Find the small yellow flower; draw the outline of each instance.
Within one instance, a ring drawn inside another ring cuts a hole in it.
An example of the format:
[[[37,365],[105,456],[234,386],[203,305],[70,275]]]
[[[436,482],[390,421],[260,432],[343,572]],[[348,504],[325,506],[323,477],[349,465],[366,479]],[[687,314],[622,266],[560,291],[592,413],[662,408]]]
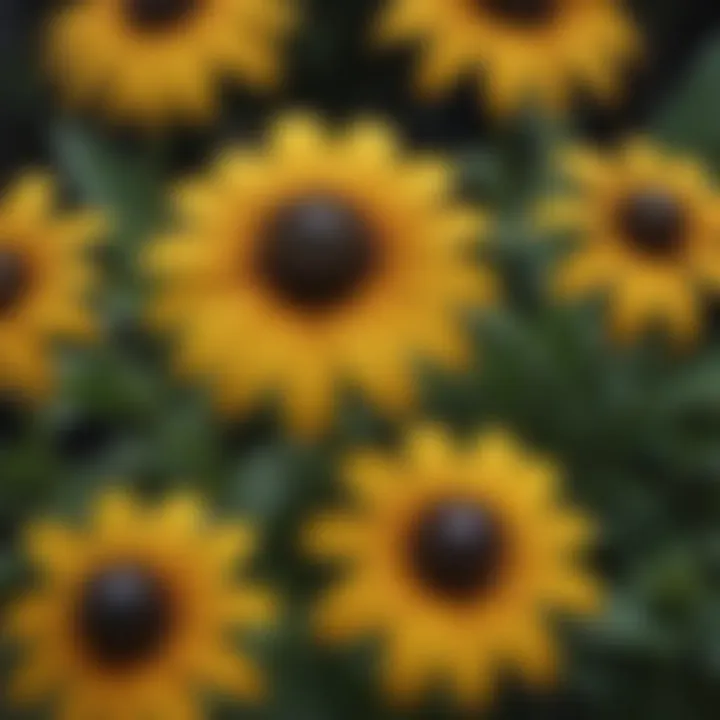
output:
[[[220,76],[231,75],[259,87],[271,87],[280,80],[280,43],[292,22],[289,0],[71,0],[69,7],[57,11],[51,22],[48,42],[50,71],[64,95],[73,104],[102,106],[112,116],[123,121],[160,124],[177,115],[192,120],[206,120],[214,115]]]
[[[488,98],[489,107],[499,115],[514,113],[529,101],[551,110],[559,110],[567,106],[576,83],[580,83],[595,94],[608,101],[613,99],[621,88],[619,80],[626,62],[639,52],[640,41],[635,27],[617,0],[389,0],[387,12],[381,17],[379,35],[383,42],[418,40],[424,44],[418,78],[420,92],[432,97],[450,89],[460,78],[471,73],[478,76],[479,92]]]
[[[28,534],[28,551],[40,575],[39,584],[11,609],[4,630],[24,645],[28,656],[9,690],[18,704],[53,697],[57,703],[57,716],[71,720],[143,720],[147,718],[193,720],[204,716],[196,692],[202,684],[255,700],[263,691],[264,682],[256,667],[233,647],[230,629],[269,621],[275,604],[269,594],[233,579],[237,561],[245,565],[252,551],[255,536],[244,524],[210,526],[202,505],[195,496],[177,495],[158,508],[142,507],[122,491],[101,494],[88,527],[77,531],[50,520],[32,525]]]
[[[488,702],[500,670],[509,664],[538,685],[553,681],[558,667],[558,649],[552,636],[548,612],[563,611],[586,614],[598,611],[601,595],[595,580],[580,567],[580,557],[594,533],[588,520],[560,500],[559,474],[554,466],[529,454],[501,431],[483,433],[466,448],[456,448],[440,429],[425,426],[412,432],[403,453],[395,459],[369,452],[350,458],[344,480],[353,500],[353,509],[316,518],[306,529],[304,542],[313,556],[341,561],[346,573],[319,604],[315,617],[316,632],[323,641],[342,642],[370,633],[384,640],[383,679],[390,698],[403,702],[415,699],[436,682],[448,683],[463,704]]]
[[[54,212],[54,190],[52,181],[44,174],[28,173],[12,184],[0,201],[0,386],[19,393],[31,400],[44,399],[53,390],[52,345],[56,339],[86,339],[94,335],[95,326],[88,309],[88,295],[96,277],[86,255],[89,243],[97,239],[103,228],[103,223],[97,215],[89,213],[58,215]]]
[[[339,383],[354,383],[385,410],[407,411],[414,396],[413,359],[417,355],[447,363],[465,361],[467,350],[458,312],[469,304],[490,302],[493,279],[467,256],[484,229],[483,215],[452,200],[451,170],[443,160],[401,157],[395,137],[383,124],[360,122],[344,135],[329,135],[313,117],[291,116],[277,122],[266,150],[232,150],[223,154],[207,179],[186,186],[179,194],[180,227],[168,238],[162,239],[147,253],[146,264],[162,284],[151,314],[155,322],[177,332],[179,371],[209,377],[220,405],[235,413],[259,404],[268,393],[278,392],[290,427],[302,435],[323,431],[330,421]]]
[[[611,322],[615,338],[622,342],[633,339],[651,326],[662,325],[679,342],[693,341],[697,336],[701,325],[702,291],[720,286],[720,202],[709,177],[697,162],[692,159],[669,157],[646,140],[634,139],[614,152],[603,155],[584,149],[574,149],[565,153],[562,162],[569,179],[574,183],[573,192],[549,202],[542,212],[542,222],[552,228],[571,230],[578,236],[579,248],[560,266],[556,279],[556,289],[562,299],[600,292],[607,294]]]

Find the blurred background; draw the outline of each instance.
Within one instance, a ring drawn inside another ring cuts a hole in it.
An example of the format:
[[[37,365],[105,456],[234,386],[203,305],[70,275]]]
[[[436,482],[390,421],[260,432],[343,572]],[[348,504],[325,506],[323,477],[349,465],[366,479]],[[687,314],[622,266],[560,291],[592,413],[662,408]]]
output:
[[[393,446],[400,431],[357,398],[346,398],[329,438],[312,445],[292,441],[281,431],[271,407],[240,423],[216,418],[202,392],[172,378],[163,341],[149,336],[138,321],[144,291],[134,265],[138,249],[165,218],[164,192],[170,180],[203,167],[213,150],[231,139],[253,139],[281,108],[309,107],[341,120],[369,110],[393,120],[411,147],[442,149],[458,167],[458,191],[469,200],[494,209],[501,221],[488,251],[505,284],[509,303],[473,324],[472,331],[484,358],[482,367],[461,375],[423,374],[424,411],[463,435],[495,421],[511,426],[528,444],[559,457],[567,469],[571,496],[600,519],[604,532],[593,563],[611,590],[610,608],[597,628],[563,630],[571,661],[560,689],[538,697],[508,683],[487,717],[560,720],[605,719],[702,720],[716,717],[720,701],[720,307],[707,306],[710,329],[694,354],[681,356],[653,340],[622,351],[608,345],[594,307],[558,307],[546,297],[542,281],[550,256],[536,241],[527,208],[547,184],[549,152],[567,136],[604,144],[641,130],[671,147],[693,152],[717,175],[720,171],[720,5],[714,0],[636,0],[631,3],[650,47],[644,64],[630,76],[627,97],[610,111],[580,97],[572,117],[554,125],[530,116],[499,125],[485,116],[470,87],[459,86],[442,102],[422,103],[409,92],[414,51],[372,52],[363,41],[379,0],[306,0],[303,23],[289,48],[285,89],[271,98],[228,86],[222,117],[208,129],[176,129],[155,138],[62,111],[38,64],[43,19],[52,9],[52,0],[0,0],[0,178],[5,184],[29,165],[53,167],[69,202],[98,204],[113,211],[118,229],[97,252],[109,288],[98,305],[109,340],[101,346],[63,353],[61,389],[50,404],[35,412],[8,396],[0,401],[0,603],[14,597],[27,571],[17,545],[24,523],[41,512],[76,513],[92,490],[122,477],[143,492],[153,496],[191,478],[225,511],[254,519],[268,529],[267,548],[258,562],[257,575],[272,580],[291,601],[288,621],[260,643],[277,678],[270,706],[257,714],[275,720],[361,720],[402,717],[385,709],[368,677],[370,647],[341,652],[317,649],[308,637],[303,613],[324,579],[298,557],[294,541],[299,522],[331,496],[337,457],[346,448],[362,442]],[[406,717],[462,717],[441,704],[429,703]],[[0,696],[0,718],[32,717],[7,707]],[[219,706],[218,717],[237,717],[237,711]]]

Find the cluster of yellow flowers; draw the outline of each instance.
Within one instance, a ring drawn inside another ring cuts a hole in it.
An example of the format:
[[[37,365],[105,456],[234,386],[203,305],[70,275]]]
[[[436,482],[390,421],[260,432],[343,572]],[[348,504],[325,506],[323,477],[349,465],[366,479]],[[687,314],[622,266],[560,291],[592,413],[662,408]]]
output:
[[[491,267],[475,260],[472,250],[491,235],[492,222],[486,213],[453,198],[452,165],[439,156],[402,156],[396,137],[386,123],[361,119],[344,133],[334,135],[314,115],[284,115],[273,124],[265,147],[227,148],[203,178],[184,182],[174,191],[175,217],[173,227],[150,242],[139,258],[140,270],[152,279],[156,289],[145,314],[149,328],[172,335],[177,374],[206,382],[220,412],[248,414],[275,391],[287,426],[298,436],[315,438],[331,425],[339,384],[355,384],[379,408],[402,417],[414,409],[417,387],[413,360],[419,356],[450,368],[460,368],[475,360],[460,317],[465,308],[484,310],[499,301],[499,283]],[[562,150],[559,164],[570,182],[567,189],[537,204],[536,224],[550,240],[556,230],[571,231],[579,244],[553,271],[550,283],[561,300],[600,293],[608,298],[609,337],[624,343],[659,325],[681,344],[693,342],[700,330],[704,294],[720,284],[720,199],[709,177],[694,160],[667,156],[647,141],[637,139],[603,155],[584,149]],[[0,208],[0,344],[3,348],[1,383],[40,399],[53,389],[49,343],[58,336],[87,337],[97,333],[87,298],[97,279],[85,249],[103,230],[102,217],[97,212],[57,217],[53,212],[52,183],[44,175],[27,175],[7,195]]]
[[[539,686],[554,681],[560,666],[560,649],[552,634],[549,613],[593,614],[602,607],[602,589],[581,562],[596,532],[590,520],[562,501],[559,470],[549,461],[532,455],[501,430],[487,431],[460,447],[437,426],[422,425],[409,432],[404,446],[394,457],[368,450],[348,455],[342,479],[350,500],[347,509],[326,513],[307,522],[298,541],[309,558],[343,562],[346,571],[315,607],[311,621],[318,642],[345,643],[371,634],[385,641],[379,679],[390,702],[404,704],[419,699],[427,689],[442,681],[464,705],[488,702],[500,672],[510,665]],[[255,702],[269,687],[257,664],[231,644],[231,631],[269,626],[282,610],[275,595],[236,575],[237,565],[247,568],[257,537],[247,523],[236,521],[212,525],[199,497],[179,493],[159,506],[142,506],[127,492],[115,490],[100,495],[87,529],[74,530],[52,520],[34,523],[27,534],[27,551],[39,574],[39,585],[18,601],[5,619],[4,632],[27,647],[27,659],[10,686],[11,697],[20,703],[51,696],[57,703],[58,717],[79,720],[195,719],[203,716],[197,692],[199,685]]]
[[[195,120],[212,118],[216,108],[215,86],[221,76],[231,76],[260,89],[280,86],[283,75],[278,48],[298,23],[298,0],[82,0],[52,19],[49,65],[69,103],[102,107],[112,116],[156,125],[180,116]],[[639,55],[642,42],[620,0],[388,0],[377,18],[370,40],[379,47],[416,42],[426,45],[417,75],[418,92],[429,98],[449,89],[459,77],[471,72],[478,77],[478,92],[487,95],[492,110],[501,115],[513,112],[525,103],[529,95],[548,109],[559,110],[568,105],[573,87],[578,84],[605,100],[611,100],[623,90],[618,80],[625,66]]]
[[[485,213],[453,199],[452,165],[440,157],[404,155],[389,125],[366,118],[335,134],[315,116],[290,114],[276,120],[263,146],[226,149],[205,177],[177,188],[175,225],[147,247],[139,262],[157,289],[146,316],[153,329],[172,334],[178,373],[206,381],[221,410],[246,414],[272,391],[278,394],[288,428],[302,437],[316,437],[330,426],[338,383],[353,383],[388,413],[409,414],[417,391],[412,362],[419,356],[453,368],[474,360],[459,315],[464,308],[487,308],[498,300],[498,283],[491,268],[476,262],[471,251],[493,225]],[[445,680],[464,703],[486,700],[502,667],[512,665],[537,684],[552,680],[560,662],[548,619],[549,612],[597,613],[602,592],[580,558],[593,539],[592,523],[563,502],[560,470],[494,429],[460,447],[435,426],[420,425],[407,432],[405,447],[394,456],[371,452],[351,455],[343,472],[351,506],[308,523],[301,541],[311,557],[351,561],[343,576],[319,604],[313,622],[318,638],[338,643],[370,632],[385,640],[381,680],[393,700],[415,699],[434,680]],[[58,695],[59,717],[75,720],[202,717],[196,686],[208,685],[252,698],[260,695],[266,682],[256,666],[229,643],[229,629],[268,622],[278,613],[276,598],[233,574],[252,555],[254,533],[241,522],[213,525],[199,498],[182,495],[148,508],[125,493],[102,494],[85,531],[45,521],[30,528],[27,547],[41,581],[5,618],[4,628],[28,647],[28,657],[11,688],[18,701]],[[632,141],[611,155],[574,149],[561,153],[569,188],[538,207],[539,228],[573,230],[581,247],[556,268],[552,284],[563,299],[599,291],[608,296],[612,337],[626,341],[659,321],[682,343],[694,339],[700,326],[700,293],[720,282],[720,198],[696,162],[669,158],[646,141]],[[60,12],[52,22],[51,63],[70,102],[100,102],[113,116],[157,124],[177,115],[213,116],[212,79],[229,70],[263,85],[280,78],[274,46],[295,21],[288,3],[280,0],[87,0]],[[426,45],[418,78],[421,89],[434,93],[468,70],[479,71],[493,107],[503,114],[517,109],[530,94],[552,109],[566,105],[571,84],[579,79],[604,96],[615,94],[620,66],[640,45],[631,22],[613,0],[394,0],[378,26],[382,41],[420,38]],[[50,344],[56,337],[97,336],[87,297],[95,286],[87,245],[103,234],[103,221],[93,213],[57,217],[51,182],[44,176],[28,175],[3,199],[0,216],[0,382],[41,400],[53,389]]]

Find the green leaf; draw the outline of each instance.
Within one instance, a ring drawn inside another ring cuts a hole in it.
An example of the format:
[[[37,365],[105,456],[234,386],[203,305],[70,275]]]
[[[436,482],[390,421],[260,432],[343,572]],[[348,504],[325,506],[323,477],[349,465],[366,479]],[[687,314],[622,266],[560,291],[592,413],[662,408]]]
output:
[[[146,137],[133,142],[126,139],[114,138],[78,121],[67,120],[58,122],[52,129],[51,137],[58,164],[70,181],[86,202],[103,207],[111,214],[111,219],[116,224],[114,233],[119,242],[134,248],[154,228],[161,216],[164,191],[165,146],[160,142]]]
[[[697,154],[711,169],[720,174],[720,106],[720,38],[707,47],[700,57],[690,74],[690,78],[663,109],[654,125],[654,133],[668,144]]]

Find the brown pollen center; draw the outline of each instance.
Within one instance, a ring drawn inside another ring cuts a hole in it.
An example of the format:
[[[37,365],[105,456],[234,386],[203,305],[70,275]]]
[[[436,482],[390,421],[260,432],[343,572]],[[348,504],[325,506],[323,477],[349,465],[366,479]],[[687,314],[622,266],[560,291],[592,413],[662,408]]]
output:
[[[508,24],[523,27],[531,28],[544,25],[554,19],[558,11],[558,0],[473,0],[479,7],[481,11],[488,13],[497,19]]]
[[[411,530],[408,549],[409,559],[414,575],[427,590],[447,600],[465,602],[474,600],[490,590],[498,580],[506,556],[506,544],[502,527],[494,514],[475,501],[462,498],[450,498],[430,506],[420,517]]]
[[[634,250],[659,259],[670,257],[682,250],[686,237],[688,220],[686,212],[680,201],[669,192],[662,189],[647,189],[631,195],[620,205],[617,215],[617,223],[621,235]]]
[[[257,270],[274,292],[293,307],[310,312],[332,309],[353,297],[372,273],[377,261],[376,245],[372,230],[361,215],[348,203],[331,195],[317,194],[297,198],[280,206],[269,218],[261,230],[255,259]]]
[[[6,316],[16,308],[28,290],[31,283],[31,274],[28,260],[15,250],[0,250],[0,316]]]
[[[75,616],[75,622],[81,643],[95,662],[107,669],[122,672],[152,659],[161,651],[171,632],[174,620],[172,599],[168,589],[159,577],[142,566],[132,563],[123,563],[104,568],[89,577],[81,589]]]
[[[122,0],[124,13],[127,20],[134,29],[149,33],[160,32],[173,29],[185,19],[197,11],[201,0]]]

